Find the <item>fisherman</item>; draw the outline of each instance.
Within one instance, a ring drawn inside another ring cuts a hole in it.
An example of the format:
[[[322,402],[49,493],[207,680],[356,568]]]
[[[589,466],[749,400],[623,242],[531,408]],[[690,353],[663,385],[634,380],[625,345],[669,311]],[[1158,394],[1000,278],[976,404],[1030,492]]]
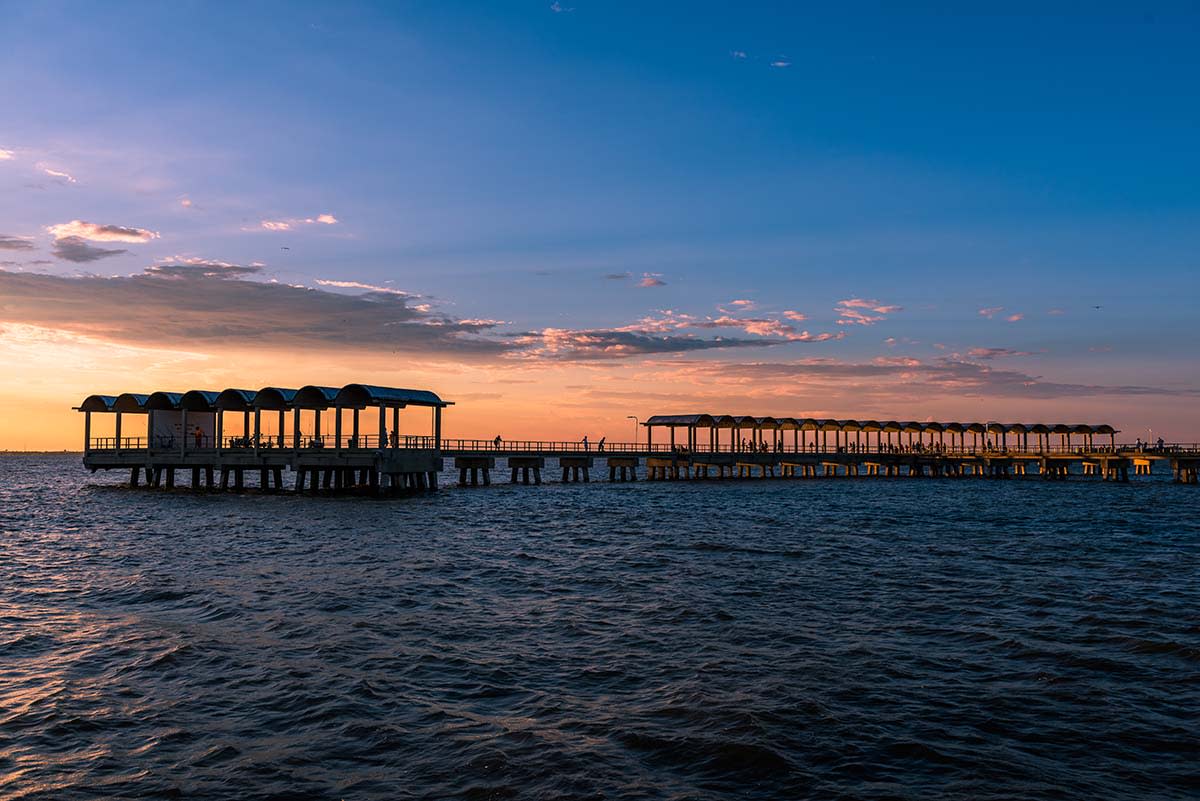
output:
[[[195,447],[198,449],[202,447],[203,437],[203,432],[201,427],[197,426],[194,432],[194,437]]]

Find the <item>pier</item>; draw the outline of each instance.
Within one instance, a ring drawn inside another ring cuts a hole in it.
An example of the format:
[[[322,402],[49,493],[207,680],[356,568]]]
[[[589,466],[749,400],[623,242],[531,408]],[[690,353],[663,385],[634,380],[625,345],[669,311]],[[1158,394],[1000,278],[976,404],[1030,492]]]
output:
[[[655,415],[638,425],[645,433],[644,443],[443,438],[442,411],[452,404],[429,391],[351,384],[339,388],[310,385],[295,389],[275,387],[88,396],[76,409],[84,415],[84,466],[91,470],[127,470],[130,485],[170,489],[185,484],[196,490],[242,490],[377,494],[436,490],[446,459],[452,459],[460,486],[491,486],[493,470],[508,469],[509,483],[535,486],[556,475],[562,483],[590,483],[595,476],[608,482],[849,478],[1004,478],[1033,476],[1058,481],[1073,476],[1122,482],[1151,473],[1154,462],[1168,463],[1176,483],[1200,482],[1200,444],[1118,444],[1117,429],[1108,424],[946,423],[713,415]],[[96,415],[111,419],[111,434],[93,435]]]

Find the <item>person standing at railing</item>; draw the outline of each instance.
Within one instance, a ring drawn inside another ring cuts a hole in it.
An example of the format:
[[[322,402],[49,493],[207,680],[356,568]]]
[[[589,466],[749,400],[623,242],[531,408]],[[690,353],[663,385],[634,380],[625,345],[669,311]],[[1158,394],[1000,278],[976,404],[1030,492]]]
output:
[[[605,447],[606,437],[602,436],[598,443],[598,452],[603,452]]]
[[[582,439],[582,446],[584,451],[587,452],[589,449],[589,444],[587,435],[584,435]]]
[[[497,434],[493,441],[495,451],[496,450],[500,450],[502,441],[501,435]]]

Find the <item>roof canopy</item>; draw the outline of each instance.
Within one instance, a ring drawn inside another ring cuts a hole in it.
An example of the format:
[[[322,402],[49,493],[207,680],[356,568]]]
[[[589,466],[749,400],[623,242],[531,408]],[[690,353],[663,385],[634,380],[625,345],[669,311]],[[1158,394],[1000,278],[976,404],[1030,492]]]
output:
[[[431,391],[383,387],[359,384],[349,384],[342,388],[335,397],[335,405],[351,408],[371,406],[412,406],[445,407],[451,404],[443,400]]]
[[[881,432],[975,434],[1026,434],[1114,434],[1118,431],[1110,425],[1028,423],[907,421],[841,420],[814,418],[735,415],[714,415],[701,413],[678,415],[653,415],[641,425],[652,427],[742,428],[765,430],[805,430],[855,432]]]
[[[151,411],[182,410],[197,412],[308,409],[324,409],[329,407],[362,408],[368,406],[387,406],[392,407],[421,406],[442,408],[453,404],[430,391],[359,384],[350,384],[340,388],[309,385],[298,390],[276,387],[265,387],[257,391],[229,388],[220,391],[192,390],[183,393],[158,391],[150,394],[124,393],[117,395],[90,395],[75,409],[84,412],[145,413]]]

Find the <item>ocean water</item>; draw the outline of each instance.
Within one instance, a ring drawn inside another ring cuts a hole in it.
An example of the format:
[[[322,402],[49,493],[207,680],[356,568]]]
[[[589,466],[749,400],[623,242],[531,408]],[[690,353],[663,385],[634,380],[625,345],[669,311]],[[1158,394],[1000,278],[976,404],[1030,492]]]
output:
[[[1157,477],[1132,483],[883,479],[509,486],[505,484],[390,500],[132,491],[114,486],[123,476],[85,473],[75,456],[0,456],[0,799],[188,798],[237,799],[549,798],[1196,799],[1200,780],[1200,490]]]

